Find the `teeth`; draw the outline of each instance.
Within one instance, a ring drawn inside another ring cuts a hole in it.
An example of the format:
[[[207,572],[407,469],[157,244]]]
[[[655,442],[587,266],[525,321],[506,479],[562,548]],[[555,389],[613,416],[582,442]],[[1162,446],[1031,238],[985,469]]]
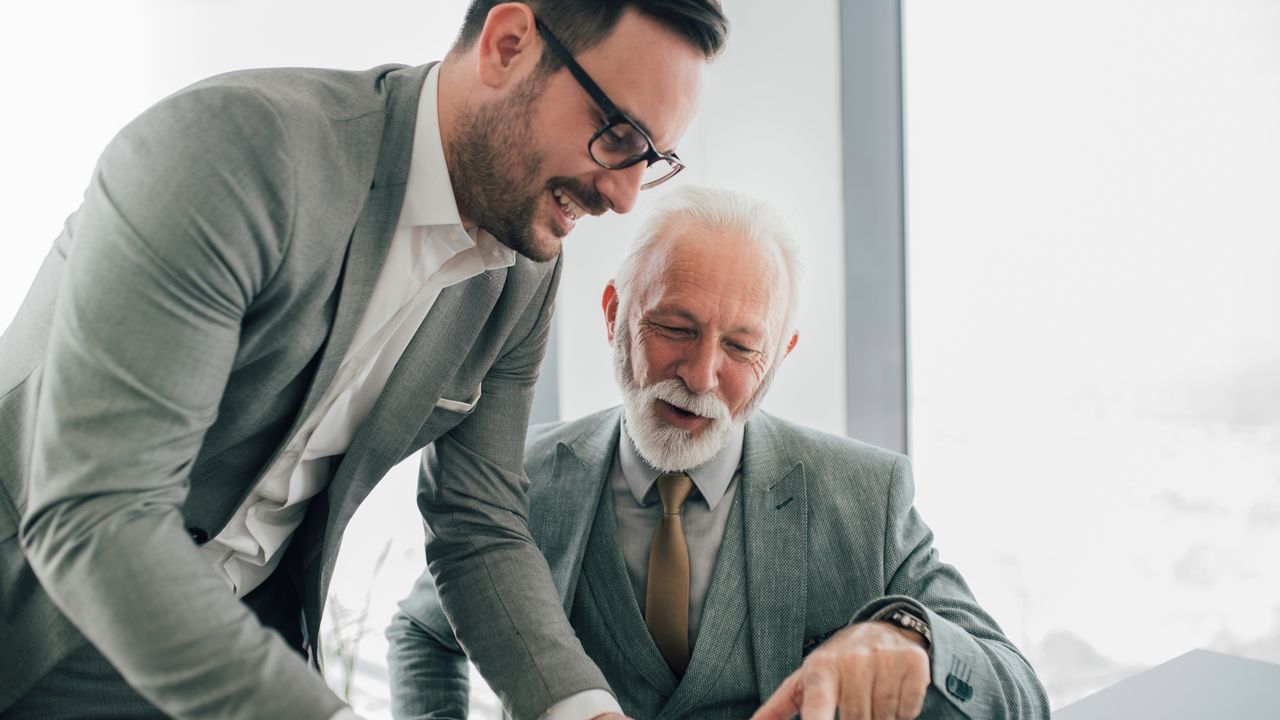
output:
[[[570,217],[575,220],[587,213],[579,206],[561,190],[557,188],[553,190],[553,194]]]

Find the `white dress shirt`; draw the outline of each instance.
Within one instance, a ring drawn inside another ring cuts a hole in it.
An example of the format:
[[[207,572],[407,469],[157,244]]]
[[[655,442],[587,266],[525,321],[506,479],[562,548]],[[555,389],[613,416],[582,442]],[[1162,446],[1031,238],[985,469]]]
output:
[[[405,197],[386,259],[352,341],[326,394],[224,527],[214,538],[199,549],[235,594],[242,598],[272,574],[304,516],[309,500],[324,490],[330,481],[331,458],[343,454],[385,386],[391,372],[442,290],[486,271],[514,265],[515,253],[484,230],[464,230],[455,201],[440,135],[437,102],[439,64],[429,72],[420,97]],[[347,708],[334,718],[355,717]]]

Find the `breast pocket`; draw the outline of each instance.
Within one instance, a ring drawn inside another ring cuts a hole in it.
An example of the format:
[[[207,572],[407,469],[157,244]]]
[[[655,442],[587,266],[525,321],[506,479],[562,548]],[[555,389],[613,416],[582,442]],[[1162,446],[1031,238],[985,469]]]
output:
[[[467,395],[466,391],[460,392],[456,388],[448,388],[436,402],[432,411],[426,419],[410,446],[410,452],[414,452],[431,443],[467,419],[477,406],[481,396],[481,388],[477,387],[470,397],[463,399],[457,398]]]
[[[482,394],[482,386],[477,386],[472,394],[472,397],[465,399],[451,399],[442,395],[435,404],[435,408],[457,413],[469,413],[473,411]]]

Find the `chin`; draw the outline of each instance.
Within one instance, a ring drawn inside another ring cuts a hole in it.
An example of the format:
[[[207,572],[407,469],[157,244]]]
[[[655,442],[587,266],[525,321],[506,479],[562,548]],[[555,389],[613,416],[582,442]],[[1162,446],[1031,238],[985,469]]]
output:
[[[560,227],[557,223],[557,218],[547,218],[546,220],[531,227],[526,242],[528,251],[521,253],[537,262],[544,262],[552,260],[558,256],[562,250],[563,240],[569,234],[569,230]]]
[[[558,257],[562,250],[562,241],[558,238],[553,238],[548,240],[536,241],[532,244],[527,252],[521,253],[529,259],[539,263],[552,261]]]
[[[562,240],[552,233],[533,231],[519,237],[498,238],[502,243],[519,254],[535,262],[541,263],[553,260],[560,254],[562,247]]]

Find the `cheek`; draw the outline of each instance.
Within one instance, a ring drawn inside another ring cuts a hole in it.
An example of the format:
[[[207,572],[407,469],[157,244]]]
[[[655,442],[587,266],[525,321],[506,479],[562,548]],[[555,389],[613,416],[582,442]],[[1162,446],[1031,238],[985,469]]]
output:
[[[740,366],[723,375],[720,381],[724,398],[733,413],[738,412],[749,400],[758,381],[754,372],[749,367]]]
[[[653,336],[641,336],[634,349],[633,356],[633,367],[637,381],[646,386],[660,380],[675,376],[671,369],[677,359],[677,355],[668,344]]]
[[[742,409],[751,399],[763,380],[765,363],[749,365],[736,364],[723,374],[720,380],[725,399],[734,413]]]
[[[599,167],[591,160],[588,150],[588,143],[595,128],[588,128],[582,124],[576,116],[554,114],[547,117],[547,122],[541,124],[539,133],[535,133],[538,149],[551,176],[578,177],[593,171]]]

